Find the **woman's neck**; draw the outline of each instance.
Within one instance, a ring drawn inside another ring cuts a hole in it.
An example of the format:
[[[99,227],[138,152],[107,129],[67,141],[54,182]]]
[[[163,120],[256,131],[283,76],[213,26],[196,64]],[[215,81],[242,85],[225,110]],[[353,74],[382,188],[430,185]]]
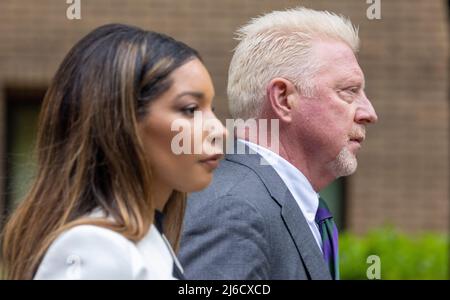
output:
[[[164,208],[170,197],[173,191],[173,189],[163,184],[154,184],[155,188],[152,195],[154,200],[155,205],[155,209],[161,211],[159,212],[163,212]]]

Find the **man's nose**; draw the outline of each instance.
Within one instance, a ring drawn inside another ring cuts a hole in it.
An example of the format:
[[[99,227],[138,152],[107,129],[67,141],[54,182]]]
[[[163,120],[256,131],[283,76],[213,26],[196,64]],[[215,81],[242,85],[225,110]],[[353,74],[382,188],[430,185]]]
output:
[[[367,124],[372,124],[377,122],[378,121],[378,117],[372,104],[368,98],[364,95],[365,96],[361,99],[360,103],[357,108],[355,115],[355,122],[366,125]]]

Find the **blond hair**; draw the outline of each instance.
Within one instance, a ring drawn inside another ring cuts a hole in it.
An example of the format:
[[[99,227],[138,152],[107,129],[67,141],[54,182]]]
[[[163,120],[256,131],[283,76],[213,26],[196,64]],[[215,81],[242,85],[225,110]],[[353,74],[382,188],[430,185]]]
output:
[[[261,112],[262,106],[265,99],[266,87],[270,80],[276,77],[282,77],[292,81],[298,89],[307,95],[311,94],[314,88],[312,82],[314,74],[320,69],[320,62],[315,59],[311,52],[314,40],[334,40],[346,43],[355,53],[359,50],[359,44],[358,31],[347,18],[325,11],[318,11],[300,7],[283,11],[275,11],[253,19],[246,25],[238,29],[236,39],[240,41],[236,48],[229,68],[228,81],[228,95],[230,112],[233,117],[246,119],[258,117]]]

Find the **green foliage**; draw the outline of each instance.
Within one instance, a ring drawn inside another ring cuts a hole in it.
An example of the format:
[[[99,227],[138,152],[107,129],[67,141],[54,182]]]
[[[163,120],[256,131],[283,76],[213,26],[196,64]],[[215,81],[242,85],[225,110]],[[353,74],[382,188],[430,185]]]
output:
[[[449,241],[447,236],[443,234],[429,233],[425,233],[418,235],[408,235],[398,232],[391,228],[381,228],[370,232],[364,236],[358,236],[348,233],[341,234],[339,239],[341,279],[367,279],[366,272],[371,263],[366,262],[369,255],[375,255],[379,256],[381,264],[381,279],[449,279]]]

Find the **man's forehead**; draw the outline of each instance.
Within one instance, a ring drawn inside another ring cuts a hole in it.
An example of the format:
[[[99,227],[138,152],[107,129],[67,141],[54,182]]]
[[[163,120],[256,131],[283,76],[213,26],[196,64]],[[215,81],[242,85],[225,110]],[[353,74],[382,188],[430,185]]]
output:
[[[356,59],[353,51],[350,46],[343,42],[334,40],[315,40],[313,43],[312,48],[315,53],[324,59],[333,60],[343,60]]]
[[[359,66],[357,67],[359,68],[353,67],[355,68],[346,69],[342,69],[341,72],[338,73],[339,77],[339,79],[337,80],[343,81],[356,82],[360,82],[364,83],[365,82],[365,78],[363,73]]]
[[[321,65],[322,69],[320,73],[332,74],[337,77],[336,79],[344,81],[360,82],[364,83],[364,75],[353,52],[349,46],[342,42],[336,41],[317,41],[313,47],[315,55]]]

